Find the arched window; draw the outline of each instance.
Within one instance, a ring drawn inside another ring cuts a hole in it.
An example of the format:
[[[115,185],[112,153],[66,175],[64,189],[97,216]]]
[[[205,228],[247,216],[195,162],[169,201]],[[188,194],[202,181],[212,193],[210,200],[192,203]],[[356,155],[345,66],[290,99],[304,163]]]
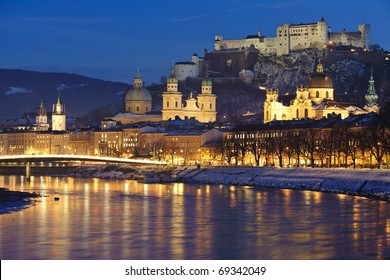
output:
[[[176,100],[175,105],[176,109],[178,106],[178,102]]]
[[[320,95],[319,91],[316,91],[316,98],[319,98]]]
[[[298,121],[299,117],[299,109],[296,109],[296,118]]]
[[[274,120],[278,119],[277,118],[277,115],[275,113],[274,115]]]
[[[286,114],[282,114],[282,120],[286,120],[287,119]]]
[[[330,92],[326,91],[326,96],[327,100],[329,97],[329,93]]]
[[[145,111],[149,111],[148,105],[147,107],[146,105]]]
[[[212,108],[212,104],[210,102],[210,111]]]
[[[304,112],[305,116],[305,118],[308,118],[308,109],[306,108]]]
[[[169,108],[169,101],[167,101],[167,108]]]
[[[137,112],[139,112],[139,106],[137,106],[136,109]]]
[[[129,105],[128,110],[129,113],[131,111],[131,107]]]

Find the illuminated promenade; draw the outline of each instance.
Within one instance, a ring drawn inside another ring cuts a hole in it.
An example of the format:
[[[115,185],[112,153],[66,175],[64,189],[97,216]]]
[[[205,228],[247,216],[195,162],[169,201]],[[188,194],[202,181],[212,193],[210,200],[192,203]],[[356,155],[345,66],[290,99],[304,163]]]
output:
[[[165,165],[166,163],[158,161],[148,160],[143,160],[120,158],[108,157],[94,156],[72,155],[68,155],[64,154],[58,155],[43,154],[41,155],[20,155],[4,156],[0,156],[0,162],[23,162],[30,161],[28,162],[47,161],[53,161],[57,160],[64,161],[86,161],[95,162],[124,163],[134,164],[157,165]]]

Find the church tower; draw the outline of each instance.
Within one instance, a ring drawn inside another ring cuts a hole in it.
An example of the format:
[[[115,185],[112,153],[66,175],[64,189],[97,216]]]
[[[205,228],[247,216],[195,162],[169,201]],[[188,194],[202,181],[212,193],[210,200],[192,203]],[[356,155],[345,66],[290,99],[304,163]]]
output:
[[[49,124],[48,126],[47,120],[47,116],[46,107],[45,109],[42,99],[40,105],[38,108],[37,114],[36,117],[36,125],[38,130],[48,130]]]
[[[216,96],[212,91],[212,83],[209,77],[207,69],[206,70],[205,78],[202,82],[201,90],[201,94],[199,94],[197,98],[198,102],[198,105],[201,111],[201,113],[198,119],[201,122],[215,122],[216,120],[216,113],[217,115],[216,108]]]
[[[163,98],[162,115],[162,120],[175,119],[176,115],[183,119],[182,112],[182,93],[178,91],[178,81],[175,75],[175,71],[172,66],[170,73],[170,75],[167,80],[167,91],[162,94]]]
[[[377,113],[379,112],[379,108],[377,103],[378,97],[377,93],[376,95],[375,84],[374,86],[375,82],[373,76],[373,72],[371,69],[371,74],[368,88],[367,93],[365,96],[366,102],[366,106],[363,108],[369,112],[373,112]]]
[[[63,103],[62,103],[60,99],[60,95],[59,94],[58,99],[56,104],[53,104],[52,113],[52,130],[55,131],[65,131],[66,129],[66,122],[65,107]]]

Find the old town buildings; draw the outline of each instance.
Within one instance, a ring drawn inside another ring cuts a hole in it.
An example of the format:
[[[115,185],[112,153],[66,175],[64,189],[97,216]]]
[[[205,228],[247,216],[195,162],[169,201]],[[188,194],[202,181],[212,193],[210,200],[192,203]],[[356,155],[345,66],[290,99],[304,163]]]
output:
[[[167,91],[162,94],[163,111],[159,118],[125,122],[127,115],[104,119],[100,126],[66,129],[65,106],[59,97],[53,106],[51,128],[47,119],[47,113],[43,103],[39,105],[35,124],[30,127],[17,126],[12,129],[4,129],[0,134],[0,155],[66,154],[136,158],[148,158],[176,165],[232,165],[298,167],[373,167],[390,166],[390,120],[378,114],[379,110],[372,74],[366,96],[367,104],[364,109],[351,109],[334,100],[333,85],[331,80],[324,72],[320,63],[316,72],[308,81],[307,87],[297,87],[297,95],[286,105],[278,101],[278,91],[268,91],[264,107],[264,123],[255,123],[248,125],[236,125],[226,122],[216,123],[216,97],[212,90],[212,84],[207,75],[202,82],[201,92],[196,98],[190,95],[184,106],[182,102],[182,94],[178,90],[178,82],[172,70],[167,82]],[[143,88],[142,80],[137,73],[132,89],[126,93],[125,104],[126,114],[133,116],[147,116],[152,106],[149,92]]]

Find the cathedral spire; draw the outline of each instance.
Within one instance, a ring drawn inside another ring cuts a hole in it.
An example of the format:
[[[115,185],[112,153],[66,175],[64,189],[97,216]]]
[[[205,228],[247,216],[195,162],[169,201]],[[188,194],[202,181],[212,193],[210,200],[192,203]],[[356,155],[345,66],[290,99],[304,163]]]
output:
[[[378,106],[377,102],[378,98],[378,96],[376,93],[375,86],[375,82],[373,76],[373,71],[371,68],[371,73],[368,88],[367,93],[365,96],[367,108],[368,107]]]

